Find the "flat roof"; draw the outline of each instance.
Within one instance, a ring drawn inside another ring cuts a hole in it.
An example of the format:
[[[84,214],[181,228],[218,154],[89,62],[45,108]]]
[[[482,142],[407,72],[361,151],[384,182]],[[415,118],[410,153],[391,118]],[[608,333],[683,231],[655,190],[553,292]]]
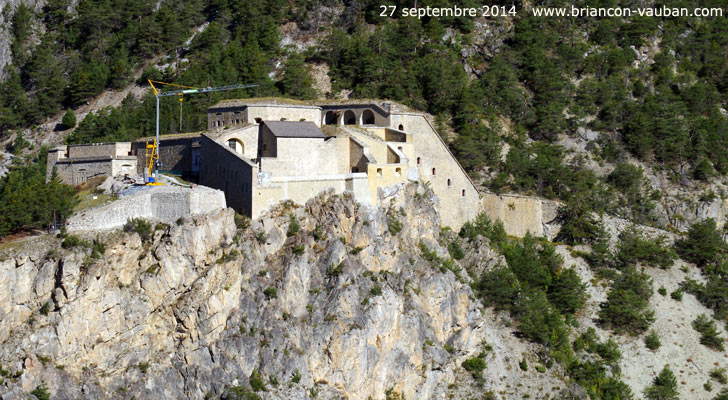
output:
[[[269,128],[273,135],[277,137],[300,138],[325,138],[325,136],[319,127],[310,121],[262,121],[263,124]]]

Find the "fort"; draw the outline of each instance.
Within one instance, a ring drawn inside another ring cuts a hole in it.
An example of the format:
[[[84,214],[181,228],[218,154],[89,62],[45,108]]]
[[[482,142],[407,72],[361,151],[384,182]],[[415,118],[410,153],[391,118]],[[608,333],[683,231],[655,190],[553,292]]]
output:
[[[522,235],[527,231],[540,235],[548,233],[544,226],[553,213],[553,206],[525,197],[506,197],[488,193],[480,193],[424,114],[413,112],[396,103],[386,101],[304,102],[281,99],[224,100],[207,109],[208,130],[201,133],[161,136],[159,148],[161,169],[223,192],[227,206],[254,219],[282,199],[303,203],[325,189],[332,188],[337,192],[349,191],[361,204],[378,205],[378,189],[410,181],[419,181],[428,185],[439,199],[442,224],[457,229],[483,211],[505,222],[508,234]],[[132,143],[112,143],[62,146],[48,152],[48,175],[54,168],[64,182],[77,185],[96,175],[144,174],[147,161],[146,145],[152,138],[145,138]],[[514,219],[518,215],[528,217]]]

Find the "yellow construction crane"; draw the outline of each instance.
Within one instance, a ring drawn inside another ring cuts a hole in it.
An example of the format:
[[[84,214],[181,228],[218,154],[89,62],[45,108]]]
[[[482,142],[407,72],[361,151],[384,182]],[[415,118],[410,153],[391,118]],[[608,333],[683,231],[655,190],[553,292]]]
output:
[[[162,183],[157,181],[160,164],[158,150],[160,138],[159,137],[159,98],[161,97],[177,95],[181,104],[184,94],[205,93],[210,92],[232,90],[259,86],[255,84],[241,85],[233,85],[218,87],[197,88],[193,87],[157,81],[148,79],[148,82],[152,88],[156,99],[156,132],[154,141],[146,145],[148,161],[146,183],[148,185],[162,185]],[[161,85],[171,86],[179,88],[162,92],[155,87],[154,83]],[[180,122],[181,120],[181,107],[180,109]]]

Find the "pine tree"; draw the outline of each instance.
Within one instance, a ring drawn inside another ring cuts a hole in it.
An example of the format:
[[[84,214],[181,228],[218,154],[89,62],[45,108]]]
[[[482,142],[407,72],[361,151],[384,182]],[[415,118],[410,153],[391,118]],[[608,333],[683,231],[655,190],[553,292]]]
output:
[[[283,76],[280,83],[281,92],[288,97],[302,99],[313,99],[317,96],[316,91],[313,87],[313,79],[307,66],[305,65],[303,57],[300,54],[294,53],[289,55],[283,69]]]
[[[649,400],[678,400],[679,398],[676,379],[672,371],[666,366],[654,379],[652,385],[645,389],[645,397]]]
[[[75,112],[71,109],[69,108],[64,115],[62,119],[62,124],[65,130],[66,129],[71,129],[75,127],[77,122]]]

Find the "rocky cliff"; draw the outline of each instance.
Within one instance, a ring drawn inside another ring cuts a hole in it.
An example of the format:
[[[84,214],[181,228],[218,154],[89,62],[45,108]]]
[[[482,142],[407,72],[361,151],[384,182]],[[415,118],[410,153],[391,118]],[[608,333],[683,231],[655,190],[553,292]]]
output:
[[[32,10],[39,11],[45,3],[45,0],[3,0],[2,4],[0,4],[0,82],[5,78],[5,68],[7,65],[12,63],[12,54],[11,50],[12,34],[11,34],[13,10],[20,4],[24,4]]]
[[[490,349],[506,349],[509,332],[494,332],[469,287],[448,270],[435,268],[421,256],[420,243],[443,256],[446,252],[438,243],[438,216],[426,188],[409,184],[383,199],[388,209],[363,208],[347,195],[323,194],[301,207],[285,203],[248,227],[236,225],[232,210],[155,227],[152,234],[117,232],[95,238],[106,247],[95,254],[83,247],[62,250],[56,237],[41,237],[4,247],[0,273],[0,357],[3,375],[0,392],[3,399],[25,398],[26,394],[44,384],[53,399],[98,398],[207,398],[239,394],[264,385],[263,398],[302,398],[316,394],[320,398],[383,399],[386,393],[401,393],[407,398],[443,398],[455,389],[466,390],[475,381],[459,367],[463,360],[483,351],[490,330]],[[505,351],[493,352],[493,367],[499,369],[515,362]]]

